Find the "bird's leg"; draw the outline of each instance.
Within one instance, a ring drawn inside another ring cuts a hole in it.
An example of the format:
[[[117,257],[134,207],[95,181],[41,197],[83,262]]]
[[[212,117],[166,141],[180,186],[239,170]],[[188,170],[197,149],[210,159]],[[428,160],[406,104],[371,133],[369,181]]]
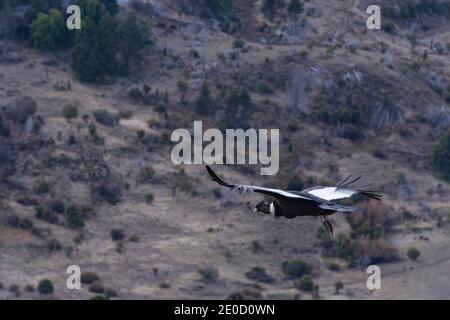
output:
[[[331,223],[327,220],[326,216],[322,215],[323,222],[323,226],[325,230],[326,234],[329,239],[332,239],[333,237],[333,227]]]

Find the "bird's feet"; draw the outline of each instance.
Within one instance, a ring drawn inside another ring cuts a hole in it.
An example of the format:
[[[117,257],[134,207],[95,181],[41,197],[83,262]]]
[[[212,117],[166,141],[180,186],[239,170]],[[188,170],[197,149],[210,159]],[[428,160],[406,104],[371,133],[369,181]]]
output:
[[[325,216],[322,216],[323,220],[323,226],[326,234],[329,239],[333,239],[333,227],[331,223],[327,220]]]

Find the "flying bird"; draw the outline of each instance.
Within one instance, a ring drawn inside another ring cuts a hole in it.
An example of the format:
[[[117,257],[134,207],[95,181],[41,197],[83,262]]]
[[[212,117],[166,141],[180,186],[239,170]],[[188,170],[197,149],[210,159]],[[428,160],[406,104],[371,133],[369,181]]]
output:
[[[268,188],[250,185],[232,184],[226,182],[216,175],[216,173],[206,164],[206,168],[212,180],[221,185],[241,194],[254,192],[269,196],[275,199],[271,202],[261,201],[256,206],[253,211],[268,214],[272,214],[276,217],[284,217],[290,219],[300,216],[312,216],[321,217],[323,221],[323,226],[328,237],[333,238],[333,227],[327,217],[337,212],[350,213],[358,211],[358,207],[340,205],[337,201],[348,198],[356,194],[362,195],[369,198],[381,201],[381,195],[374,191],[370,191],[355,187],[350,187],[362,177],[360,176],[354,178],[350,175],[340,182],[335,186],[317,186],[298,191],[285,191],[280,189]]]

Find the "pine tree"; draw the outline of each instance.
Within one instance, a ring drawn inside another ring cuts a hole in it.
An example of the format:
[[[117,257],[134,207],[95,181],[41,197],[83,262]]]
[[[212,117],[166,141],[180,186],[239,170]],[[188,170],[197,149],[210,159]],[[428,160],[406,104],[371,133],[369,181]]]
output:
[[[112,17],[116,15],[119,11],[119,7],[117,1],[115,0],[101,0],[101,2],[106,12],[110,14]]]
[[[52,50],[56,49],[59,44],[63,41],[66,29],[64,20],[61,13],[55,9],[51,9],[48,14],[43,13],[39,13],[37,17],[33,22],[31,26],[31,30],[32,40],[34,45],[41,50]]]
[[[81,81],[92,82],[97,81],[102,74],[100,71],[99,51],[97,39],[97,28],[93,20],[88,17],[84,18],[82,27],[77,34],[75,38],[75,44],[72,53],[72,67],[77,76]]]
[[[120,38],[120,50],[122,61],[121,61],[123,73],[128,73],[131,61],[136,59],[138,56],[140,51],[144,45],[144,39],[143,28],[139,24],[137,17],[134,13],[129,13],[124,20],[120,26],[119,30]]]
[[[112,76],[116,73],[117,69],[117,58],[119,38],[118,34],[118,30],[115,22],[113,18],[107,13],[102,16],[102,17],[99,23],[97,33],[98,52],[99,56],[98,57],[100,65],[99,70],[101,74]]]

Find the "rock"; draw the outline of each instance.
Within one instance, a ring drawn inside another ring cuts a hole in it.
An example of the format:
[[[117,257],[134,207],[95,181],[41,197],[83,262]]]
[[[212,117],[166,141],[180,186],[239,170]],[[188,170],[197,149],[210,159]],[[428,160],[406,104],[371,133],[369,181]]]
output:
[[[12,105],[7,105],[2,107],[2,110],[5,117],[6,118],[16,123],[25,124],[28,117],[36,112],[37,108],[37,103],[31,98],[26,96],[16,100]]]

